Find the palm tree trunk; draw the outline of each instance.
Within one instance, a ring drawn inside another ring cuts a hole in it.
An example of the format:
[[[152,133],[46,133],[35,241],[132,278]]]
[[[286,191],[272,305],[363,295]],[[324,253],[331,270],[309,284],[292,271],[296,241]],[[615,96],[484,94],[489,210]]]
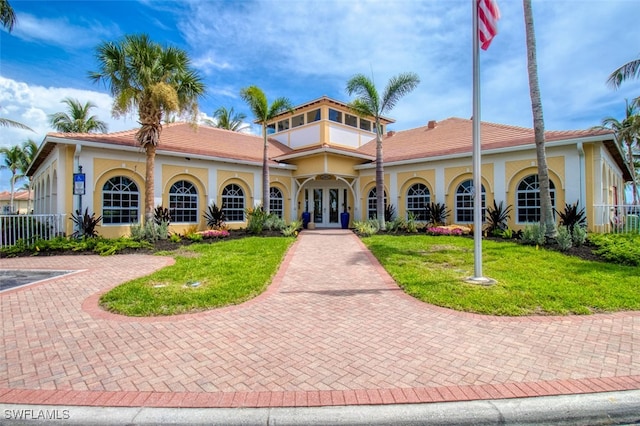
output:
[[[16,176],[15,171],[12,175],[10,183],[10,187],[11,192],[10,193],[10,214],[14,214],[15,213],[14,206],[14,193]]]
[[[145,223],[153,220],[154,212],[154,171],[156,150],[156,146],[150,143],[145,146],[146,156],[145,187]]]
[[[541,222],[546,228],[546,236],[552,238],[556,236],[556,227],[552,209],[547,161],[546,159],[543,112],[538,79],[536,51],[536,42],[531,3],[531,0],[523,0],[527,48],[528,70],[535,140],[537,156],[539,188],[540,194]]]
[[[263,123],[263,139],[264,141],[263,156],[262,193],[263,206],[263,210],[268,214],[270,213],[270,202],[269,181],[270,177],[269,175],[268,152],[268,145],[267,130],[266,123]]]
[[[384,214],[385,210],[384,199],[384,176],[383,155],[382,136],[380,130],[380,123],[379,118],[376,118],[376,192],[376,205],[377,217],[381,230],[385,230],[386,226]]]

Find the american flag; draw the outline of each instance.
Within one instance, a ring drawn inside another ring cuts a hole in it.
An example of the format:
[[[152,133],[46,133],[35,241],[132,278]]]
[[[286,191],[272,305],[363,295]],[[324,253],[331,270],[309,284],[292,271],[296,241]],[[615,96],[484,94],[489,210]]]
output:
[[[480,46],[483,50],[487,50],[492,40],[498,32],[497,22],[500,17],[500,12],[495,0],[477,0],[478,27]]]

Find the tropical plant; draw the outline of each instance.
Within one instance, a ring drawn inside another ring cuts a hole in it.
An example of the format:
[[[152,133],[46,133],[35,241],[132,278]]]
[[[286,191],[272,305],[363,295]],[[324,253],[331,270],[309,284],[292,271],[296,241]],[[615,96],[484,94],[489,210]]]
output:
[[[441,226],[445,224],[447,219],[451,212],[444,203],[431,202],[425,205],[425,214],[426,222],[428,226]]]
[[[152,243],[158,240],[166,240],[169,236],[169,232],[168,230],[169,222],[156,223],[155,221],[145,221],[147,222],[135,224],[130,227],[131,238],[136,241],[146,241]]]
[[[565,203],[564,211],[559,211],[554,209],[555,213],[560,217],[560,226],[566,226],[572,235],[573,235],[575,228],[582,227],[586,227],[586,216],[585,209],[583,208],[579,210],[578,207],[578,201],[572,204]]]
[[[637,176],[634,159],[634,148],[638,146],[638,140],[640,137],[640,119],[635,103],[630,103],[625,99],[625,118],[621,121],[613,117],[608,117],[602,120],[602,124],[594,128],[612,130],[623,151],[626,151],[626,162],[631,172],[633,184],[632,187],[633,205],[638,204],[639,197],[638,193]]]
[[[205,93],[205,87],[201,78],[191,66],[189,57],[185,51],[174,47],[164,47],[154,42],[146,34],[140,35],[127,35],[118,42],[103,42],[97,48],[98,71],[89,73],[89,77],[95,82],[102,82],[107,85],[114,99],[112,113],[117,117],[137,110],[140,127],[135,138],[146,153],[145,182],[145,221],[153,221],[154,197],[154,168],[156,150],[160,137],[163,116],[173,113],[191,113],[191,119],[195,122],[198,110],[197,98]]]
[[[204,218],[206,222],[208,228],[213,229],[218,229],[223,228],[226,220],[225,214],[222,208],[220,208],[213,202],[207,209],[204,214]]]
[[[376,87],[372,80],[362,74],[355,75],[347,82],[346,90],[349,95],[356,94],[356,99],[349,103],[350,109],[361,117],[373,117],[375,121],[376,143],[376,211],[381,230],[385,230],[384,201],[384,176],[381,119],[382,115],[390,111],[402,97],[414,90],[421,81],[416,73],[405,73],[392,77],[389,81],[380,98]]]
[[[171,216],[168,208],[167,208],[160,205],[155,208],[154,213],[154,222],[156,225],[160,225],[164,223],[169,224],[171,220]]]
[[[101,220],[103,216],[95,217],[95,213],[89,214],[87,207],[83,215],[80,210],[76,210],[74,215],[73,213],[70,219],[76,227],[76,231],[72,235],[73,237],[78,238],[93,238],[99,236],[96,228]]]
[[[207,120],[207,124],[208,124],[214,127],[237,132],[241,132],[249,128],[249,125],[243,121],[248,117],[243,113],[236,113],[233,108],[228,109],[223,106],[214,111],[213,116],[215,120]]]
[[[370,219],[363,221],[354,221],[353,223],[354,229],[356,233],[362,236],[370,236],[377,233],[379,230],[379,222],[375,219]]]
[[[23,179],[27,181],[25,185],[25,189],[31,193],[32,189],[32,185],[31,178],[27,175],[27,171],[29,167],[35,158],[38,150],[38,144],[30,138],[22,143],[21,149],[22,153],[20,159],[20,173]],[[31,207],[29,204],[32,196],[28,196],[28,202],[27,211],[31,211]]]
[[[551,238],[555,237],[556,229],[553,213],[550,192],[550,187],[545,145],[545,130],[541,97],[539,88],[537,64],[536,41],[531,0],[523,0],[527,51],[528,73],[533,119],[534,134],[537,158],[540,199],[540,221],[546,231],[546,236]]]
[[[406,223],[405,219],[399,216],[398,216],[393,219],[389,221],[386,222],[386,231],[389,232],[395,233],[406,228]]]
[[[4,163],[0,165],[0,170],[6,169],[11,173],[10,184],[10,212],[15,214],[14,203],[14,194],[16,181],[20,179],[23,176],[19,173],[23,160],[22,161],[23,153],[20,146],[16,145],[11,147],[0,147],[0,154],[3,154],[4,158]]]
[[[282,235],[287,237],[291,236],[295,236],[303,226],[302,221],[296,220],[294,220],[288,225],[281,229]]]
[[[612,74],[608,77],[607,84],[616,89],[620,87],[621,83],[628,79],[637,78],[640,76],[640,57],[627,63],[623,65],[611,73]]]
[[[245,209],[245,213],[247,217],[247,232],[258,235],[262,233],[265,226],[265,223],[269,215],[264,209],[261,205],[251,208]]]
[[[0,0],[0,22],[5,29],[10,33],[13,29],[15,25],[16,19],[15,13],[13,9],[7,0]]]
[[[385,207],[384,218],[385,216],[385,222],[387,222],[392,221],[396,214],[396,209],[394,205],[392,204],[387,204]]]
[[[265,212],[270,213],[269,163],[267,128],[267,123],[278,115],[286,111],[292,112],[292,104],[287,98],[281,97],[276,99],[269,105],[265,94],[258,86],[250,86],[242,89],[239,96],[247,103],[255,117],[257,123],[262,126],[263,146],[262,185],[262,203],[265,207]]]
[[[97,132],[106,133],[108,129],[107,124],[103,121],[99,120],[96,115],[90,115],[90,110],[97,107],[93,102],[88,101],[83,105],[79,100],[68,97],[60,102],[67,104],[67,112],[59,112],[49,115],[49,119],[51,126],[59,132],[68,133],[88,133]]]
[[[419,224],[417,220],[417,216],[412,212],[409,212],[405,224],[405,228],[407,232],[414,233],[418,232]]]
[[[505,208],[502,200],[498,205],[494,198],[493,205],[486,208],[486,220],[487,226],[486,230],[489,234],[496,235],[501,235],[503,231],[507,228],[507,222],[510,217],[512,207],[510,204]]]

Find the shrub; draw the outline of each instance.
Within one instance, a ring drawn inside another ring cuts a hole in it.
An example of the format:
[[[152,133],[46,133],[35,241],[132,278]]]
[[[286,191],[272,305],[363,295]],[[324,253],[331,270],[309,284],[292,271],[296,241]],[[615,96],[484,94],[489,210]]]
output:
[[[190,235],[201,235],[204,239],[223,238],[229,237],[230,235],[229,231],[225,230],[208,230],[193,234]]]
[[[77,229],[72,235],[73,237],[80,238],[94,238],[98,236],[96,228],[99,223],[102,219],[102,215],[96,218],[94,213],[89,215],[87,207],[84,214],[82,214],[79,209],[75,211],[75,214],[72,214],[70,219],[73,222]]]
[[[576,226],[573,230],[572,237],[572,242],[574,246],[578,247],[584,244],[587,238],[587,232],[585,228],[580,226]]]
[[[135,241],[146,241],[152,243],[160,239],[163,240],[168,238],[169,234],[168,228],[169,224],[168,222],[163,222],[160,224],[156,224],[155,221],[147,221],[143,224],[135,224],[130,227],[130,237]]]
[[[525,226],[525,228],[522,233],[521,239],[524,244],[533,245],[544,245],[546,240],[545,237],[545,232],[546,228],[543,224],[537,223],[533,223]]]
[[[176,234],[171,234],[169,238],[171,242],[178,243],[182,240],[181,239],[180,235]]]
[[[360,235],[365,236],[369,236],[375,234],[379,231],[379,222],[375,219],[370,219],[365,221],[354,221],[353,223],[355,231]]]
[[[406,228],[406,223],[404,219],[400,217],[397,217],[392,220],[391,221],[386,223],[386,230],[389,232],[395,233]]]
[[[302,221],[296,220],[291,222],[288,226],[283,227],[281,230],[282,234],[287,237],[291,236],[295,236],[302,227]]]
[[[439,203],[431,202],[425,206],[426,217],[426,221],[428,225],[435,226],[441,226],[446,224],[446,218],[452,213],[448,209],[444,203]]]
[[[572,236],[570,231],[568,227],[564,226],[559,226],[557,230],[556,241],[561,251],[568,251],[572,246]]]
[[[486,207],[486,220],[487,226],[486,231],[492,235],[499,236],[507,227],[507,222],[510,217],[510,213],[513,206],[509,205],[505,208],[502,200],[498,205],[494,199],[493,206]]]
[[[264,225],[264,229],[274,231],[279,231],[285,228],[286,224],[284,220],[275,214],[271,213],[265,218]]]
[[[223,228],[226,220],[226,217],[222,208],[220,208],[213,202],[207,209],[204,214],[204,218],[208,228],[213,229],[218,229]]]
[[[590,234],[588,240],[597,247],[594,252],[602,257],[606,260],[612,262],[625,265],[640,266],[640,236],[637,234]]]
[[[268,215],[261,205],[254,208],[248,208],[244,210],[247,216],[247,230],[249,233],[258,235],[262,233],[267,219]]]
[[[418,232],[418,229],[419,225],[416,216],[413,212],[409,212],[408,217],[405,224],[407,232],[414,233]]]
[[[203,241],[204,238],[203,235],[202,235],[198,233],[191,233],[187,235],[186,238],[193,242],[199,242]]]

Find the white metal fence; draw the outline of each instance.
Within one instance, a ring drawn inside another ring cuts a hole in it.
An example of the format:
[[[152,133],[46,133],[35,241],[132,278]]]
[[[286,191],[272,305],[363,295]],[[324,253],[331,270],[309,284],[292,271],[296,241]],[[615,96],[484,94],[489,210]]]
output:
[[[593,232],[600,233],[640,233],[640,205],[607,205],[603,204],[594,206],[594,222],[590,227]]]
[[[31,244],[38,239],[44,239],[48,240],[61,235],[65,235],[65,214],[36,214],[34,215],[0,215],[0,248],[14,245],[19,240],[24,240]]]

